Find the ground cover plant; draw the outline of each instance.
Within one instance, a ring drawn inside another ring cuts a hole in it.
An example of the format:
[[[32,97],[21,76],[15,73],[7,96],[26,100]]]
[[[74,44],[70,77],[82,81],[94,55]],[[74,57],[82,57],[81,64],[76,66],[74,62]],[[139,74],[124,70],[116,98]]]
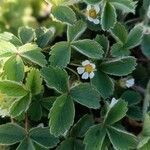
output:
[[[62,150],[150,150],[150,114],[149,110],[150,96],[150,13],[150,0],[45,0],[28,0],[24,1],[16,0],[2,0],[0,3],[0,150],[47,150],[51,149]]]

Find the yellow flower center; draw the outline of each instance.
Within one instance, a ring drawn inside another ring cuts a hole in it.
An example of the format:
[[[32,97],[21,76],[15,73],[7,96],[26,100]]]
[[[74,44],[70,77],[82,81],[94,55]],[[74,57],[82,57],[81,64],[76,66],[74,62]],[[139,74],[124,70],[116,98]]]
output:
[[[97,17],[97,13],[95,9],[90,9],[88,13],[90,14],[88,14],[91,18],[96,19]]]
[[[87,64],[89,65],[85,65],[85,72],[86,72],[90,73],[94,71],[94,69],[91,64]]]

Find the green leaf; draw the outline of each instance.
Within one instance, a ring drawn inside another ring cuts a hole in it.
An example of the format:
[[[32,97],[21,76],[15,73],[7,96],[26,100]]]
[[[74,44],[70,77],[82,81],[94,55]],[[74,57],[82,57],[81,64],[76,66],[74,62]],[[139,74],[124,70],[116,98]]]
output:
[[[0,36],[0,42],[1,40],[4,41],[9,42],[14,45],[17,46],[21,46],[22,44],[22,43],[16,36],[11,33],[7,32],[3,32],[5,33],[1,33]]]
[[[76,137],[82,137],[80,138],[84,137],[85,134],[89,128],[90,127],[94,124],[94,120],[92,116],[85,114],[87,115],[85,115],[81,118],[80,119],[74,126],[71,131],[71,136]]]
[[[24,77],[24,64],[21,58],[19,57],[21,56],[15,55],[17,56],[13,56],[8,59],[5,63],[4,66],[4,72],[7,77],[8,80],[12,80],[20,82],[21,81],[23,81]]]
[[[121,130],[117,128],[110,126],[112,127],[107,128],[107,133],[114,148],[118,150],[124,150],[136,148],[137,142],[137,140],[135,136],[123,130]]]
[[[0,60],[2,60],[4,58],[9,57],[17,52],[17,50],[15,46],[9,42],[4,41],[0,41]]]
[[[134,27],[130,32],[128,36],[127,42],[125,46],[130,49],[131,49],[139,45],[141,42],[143,34],[143,30],[142,26],[138,25]]]
[[[141,95],[137,92],[136,91],[128,90],[124,92],[121,96],[121,98],[128,102],[128,105],[134,105],[139,103],[142,99]]]
[[[95,39],[102,47],[105,53],[106,54],[107,54],[109,47],[109,43],[108,38],[103,35],[97,35]]]
[[[33,143],[30,138],[25,138],[20,144],[17,148],[16,150],[36,150],[33,144]]]
[[[26,136],[26,131],[21,127],[15,124],[11,123],[6,123],[8,124],[0,125],[0,144],[7,145],[11,145],[19,142],[23,140]]]
[[[72,42],[71,46],[76,50],[82,54],[90,58],[97,59],[101,59],[104,52],[103,51],[101,45],[97,42],[93,40],[87,39],[83,39],[85,40],[80,40]]]
[[[14,101],[14,102],[10,108],[10,115],[14,118],[18,116],[22,113],[27,111],[30,105],[31,101],[31,96],[32,95],[29,94],[25,95],[25,96],[18,99]]]
[[[112,3],[107,2],[106,3],[103,8],[101,18],[102,29],[104,30],[108,30],[114,26],[116,22],[117,14],[116,16],[116,11],[113,5],[110,4]]]
[[[121,100],[119,100],[113,107],[109,108],[108,109],[108,110],[105,117],[104,122],[105,125],[108,125],[113,124],[117,122],[123,118],[125,116],[128,109],[127,107],[127,103],[125,101]]]
[[[39,127],[35,127],[37,128],[33,128],[29,131],[29,135],[32,140],[41,146],[45,148],[51,148],[55,147],[58,143],[59,142],[58,138],[55,137],[49,133],[49,129],[45,127],[46,128]]]
[[[76,16],[74,12],[70,7],[66,6],[57,6],[52,8],[52,13],[55,18],[65,23],[71,24],[71,25],[75,23],[76,21]]]
[[[41,74],[46,82],[46,83],[48,87],[56,90],[61,93],[67,92],[68,90],[68,75],[66,71],[62,69],[58,68],[55,68],[51,66],[47,67],[42,68],[41,73]]]
[[[91,80],[92,85],[96,87],[96,88],[100,93],[103,98],[106,98],[113,94],[114,88],[114,84],[111,78],[106,74],[99,70],[98,69],[95,73],[94,79],[93,77]]]
[[[71,48],[68,42],[60,42],[56,43],[52,48],[52,51],[49,53],[51,54],[50,59],[49,59],[52,66],[55,66],[62,67],[62,68],[67,66],[68,63],[69,65],[71,54]]]
[[[149,58],[150,58],[150,35],[144,35],[143,38],[141,45],[141,47],[143,54]]]
[[[49,117],[50,119],[49,123],[50,129],[50,134],[51,132],[54,136],[58,136],[64,134],[65,134],[65,132],[69,130],[69,129],[73,123],[74,121],[75,111],[74,104],[71,98],[71,97],[66,94],[64,94],[57,98],[53,105],[53,106],[50,111]]]
[[[144,138],[140,139],[140,141],[137,147],[138,150],[149,150],[150,148],[150,137],[142,137]]]
[[[114,27],[114,28],[111,29],[111,32],[115,39],[123,44],[126,43],[128,35],[128,33],[125,27],[125,25],[124,27],[121,23],[117,22]]]
[[[106,134],[106,132],[105,128],[104,128],[100,125],[94,125],[96,126],[92,126],[87,132],[85,136],[84,143],[86,145],[85,150],[101,150]]]
[[[103,62],[100,66],[101,70],[106,73],[111,75],[118,76],[124,76],[129,74],[133,72],[132,71],[135,69],[136,63],[136,59],[134,57],[130,56],[126,57],[124,57],[113,59],[109,61]]]
[[[82,34],[86,29],[87,27],[86,23],[80,20],[78,21],[73,25],[72,26],[68,25],[67,33],[67,37],[68,41],[72,42],[73,41],[77,40]]]
[[[37,42],[36,40],[37,45],[41,48],[43,48],[48,45],[49,41],[51,41],[54,35],[54,34],[50,28],[49,30],[48,30],[44,33],[38,37],[37,38]]]
[[[86,3],[91,4],[96,4],[101,2],[103,0],[84,0]]]
[[[42,49],[38,47],[38,46],[34,44],[28,44],[30,43],[26,44],[20,47],[19,48],[18,52],[20,56],[26,59],[31,62],[36,64],[42,67],[46,65],[47,63],[47,62],[44,55],[43,55],[41,51],[42,51]]]
[[[134,0],[110,0],[111,4],[115,6],[114,7],[121,10],[125,13],[129,13],[130,12],[135,13],[135,9],[137,2],[138,1],[134,2],[132,1]]]
[[[114,43],[116,44],[113,44],[111,48],[111,52],[112,56],[117,57],[121,57],[130,55],[130,52],[128,48],[124,47],[125,46],[119,43]]]
[[[84,145],[81,140],[78,140],[73,138],[69,138],[67,139],[61,143],[57,150],[84,150]]]
[[[71,96],[74,100],[82,105],[87,106],[85,107],[96,109],[100,107],[100,102],[99,104],[100,98],[100,96],[98,92],[89,84],[80,84],[76,86],[71,89],[70,94]]]
[[[0,81],[0,90],[2,93],[8,95],[6,96],[16,97],[25,96],[28,92],[23,86],[23,85],[17,82],[6,80],[2,80],[4,81]]]
[[[148,136],[149,138],[150,134],[150,116],[147,112],[144,117],[146,117],[144,119],[144,123],[142,133],[143,136]]]
[[[32,28],[26,27],[20,27],[18,31],[18,35],[23,44],[29,43],[33,40],[34,36],[34,32]]]
[[[47,0],[52,4],[57,6],[60,5],[74,5],[72,4],[79,2],[75,0]]]
[[[32,68],[28,74],[26,80],[26,86],[28,90],[30,90],[33,95],[36,95],[40,93],[43,87],[42,84],[42,77],[41,79],[40,71],[38,69]]]

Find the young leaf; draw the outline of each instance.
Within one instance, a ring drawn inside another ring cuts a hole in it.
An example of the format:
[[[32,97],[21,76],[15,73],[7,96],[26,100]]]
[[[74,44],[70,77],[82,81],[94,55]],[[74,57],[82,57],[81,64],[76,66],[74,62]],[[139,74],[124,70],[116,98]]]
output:
[[[137,140],[135,136],[123,130],[121,130],[117,128],[110,126],[112,127],[107,128],[107,133],[114,148],[120,150],[124,150],[136,148],[137,142]]]
[[[33,95],[36,95],[40,93],[43,87],[42,84],[42,79],[40,73],[41,72],[37,69],[31,69],[27,76],[26,81],[26,86],[28,90],[30,90]]]
[[[31,102],[31,97],[30,93],[26,95],[25,96],[18,99],[14,101],[14,102],[10,108],[10,115],[14,118],[18,116],[22,113],[28,110],[29,107]]]
[[[34,32],[32,28],[26,27],[20,27],[18,31],[18,35],[21,40],[23,44],[29,43],[33,40],[34,36]]]
[[[113,107],[109,108],[107,112],[104,120],[104,124],[107,125],[113,124],[120,120],[125,116],[128,109],[127,107],[127,103],[125,101],[121,100],[119,100]]]
[[[26,44],[20,47],[19,48],[18,52],[21,57],[26,59],[33,63],[34,63],[42,67],[46,65],[47,63],[47,62],[44,55],[42,54],[41,50],[42,49],[37,46],[38,45],[32,44]]]
[[[63,134],[67,131],[68,131],[71,126],[72,125],[74,121],[75,111],[74,104],[71,98],[71,97],[66,94],[63,95],[57,98],[53,105],[53,106],[50,111],[49,117],[50,119],[49,123],[50,129],[50,133],[54,135],[54,136],[58,136]]]
[[[16,150],[36,150],[33,144],[33,143],[30,138],[25,138],[20,144],[17,148]]]
[[[114,26],[115,25],[117,16],[116,15],[116,11],[113,5],[110,4],[112,3],[107,2],[106,3],[103,8],[101,18],[102,29],[104,30],[108,30]]]
[[[117,7],[116,8],[121,10],[126,13],[130,13],[129,12],[135,13],[135,9],[136,5],[137,2],[133,2],[133,0],[110,0],[111,4],[115,6],[113,7]]]
[[[77,40],[82,34],[86,29],[87,27],[85,22],[84,24],[84,22],[80,20],[78,21],[73,25],[72,26],[68,25],[67,34],[67,40],[70,42]]]
[[[101,70],[106,73],[111,75],[118,76],[122,76],[130,74],[135,69],[136,63],[136,59],[134,57],[130,56],[126,57],[124,57],[110,60],[110,61],[103,62],[100,66]]]
[[[99,104],[100,98],[100,96],[98,92],[89,84],[80,84],[76,86],[71,89],[70,94],[71,96],[74,100],[82,105],[87,106],[85,107],[96,109],[100,107],[100,102]]]
[[[74,24],[76,20],[76,16],[74,12],[70,7],[66,6],[56,6],[52,8],[52,13],[55,18],[61,21],[72,25],[73,24]]]
[[[81,140],[78,140],[73,138],[69,138],[67,139],[61,143],[57,150],[84,150],[84,146],[85,147]]]
[[[2,80],[4,81],[0,81],[0,90],[2,93],[8,95],[6,96],[16,97],[25,96],[28,92],[23,86],[23,85],[17,82],[6,80]]]
[[[97,42],[93,40],[87,39],[83,39],[85,40],[80,40],[72,42],[71,46],[76,50],[82,54],[90,58],[97,59],[101,59],[104,52],[103,51],[101,45]]]
[[[127,48],[131,49],[136,46],[138,46],[141,42],[143,34],[143,30],[142,26],[138,25],[134,27],[130,32],[128,36],[127,42],[126,45]]]
[[[58,138],[55,137],[49,133],[49,129],[45,127],[46,128],[37,127],[36,128],[32,128],[29,132],[29,135],[32,140],[36,143],[40,145],[42,147],[47,148],[51,148],[55,147],[58,143],[59,142]]]
[[[16,36],[11,33],[7,32],[3,32],[5,33],[1,33],[0,36],[0,42],[1,40],[4,41],[9,42],[14,45],[17,46],[21,46],[22,44],[22,43]]]
[[[60,42],[56,43],[52,48],[52,51],[49,53],[51,54],[50,59],[49,59],[52,66],[55,66],[62,67],[62,68],[67,66],[68,63],[69,65],[71,54],[71,48],[68,42]]]
[[[100,125],[94,125],[96,126],[92,126],[87,132],[85,136],[84,142],[86,146],[85,149],[86,150],[101,150],[106,134],[106,129],[104,128]]]
[[[95,73],[95,75],[93,79],[91,81],[92,85],[96,87],[96,88],[100,93],[103,98],[106,98],[113,94],[114,88],[114,84],[111,78],[106,74],[99,70],[98,69]]]
[[[0,125],[0,144],[7,145],[11,145],[19,142],[23,140],[26,136],[26,131],[21,127],[15,124],[11,123],[6,123],[8,124]]]
[[[114,27],[114,28],[111,29],[111,32],[115,39],[123,44],[126,43],[128,35],[128,33],[125,27],[125,25],[124,27],[121,23],[117,22]]]
[[[94,124],[94,120],[92,116],[86,114],[86,115],[83,116],[74,126],[71,131],[71,136],[76,137],[82,137],[80,138],[84,137],[85,134],[89,128],[90,127]]]
[[[24,77],[24,64],[21,58],[19,57],[21,56],[15,55],[17,56],[13,56],[8,59],[5,63],[4,66],[4,72],[7,77],[8,80],[12,80],[20,82],[21,81],[23,81]]]
[[[55,68],[51,66],[47,67],[42,68],[41,73],[41,74],[46,82],[46,83],[49,88],[53,88],[54,89],[61,93],[67,92],[68,90],[68,76],[66,71],[59,68]]]
[[[1,39],[0,44],[0,60],[2,60],[4,58],[9,57],[16,53],[17,50],[15,46],[9,42],[3,41]]]

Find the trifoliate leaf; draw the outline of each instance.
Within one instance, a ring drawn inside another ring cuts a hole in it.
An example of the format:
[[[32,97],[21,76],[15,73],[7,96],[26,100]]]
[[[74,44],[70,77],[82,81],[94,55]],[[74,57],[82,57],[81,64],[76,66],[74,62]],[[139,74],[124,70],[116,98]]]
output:
[[[101,45],[97,42],[93,40],[87,39],[83,39],[85,40],[81,40],[72,42],[71,46],[76,50],[82,54],[90,58],[97,59],[101,59],[104,52],[103,51]]]
[[[50,88],[52,88],[56,90],[61,93],[67,92],[68,90],[68,76],[66,71],[62,69],[58,68],[55,68],[51,66],[47,67],[42,68],[41,73],[41,74],[46,82],[47,86]]]
[[[67,66],[68,63],[69,65],[71,54],[71,48],[68,42],[60,42],[56,43],[52,48],[52,51],[49,53],[51,54],[50,59],[49,59],[52,66],[55,66],[62,67],[62,68]]]
[[[0,144],[7,145],[9,145],[17,143],[23,140],[26,136],[26,131],[21,127],[16,124],[10,123],[6,123],[8,124],[0,125]]]
[[[135,69],[136,63],[136,59],[134,57],[130,56],[126,57],[124,57],[113,59],[109,61],[103,62],[100,66],[101,70],[106,73],[111,75],[118,76],[122,76],[130,74]]]
[[[74,121],[75,111],[74,104],[71,98],[71,97],[66,94],[64,94],[57,98],[53,105],[53,106],[50,111],[49,117],[50,119],[49,123],[50,129],[50,133],[54,135],[54,136],[58,136],[66,133],[66,131],[68,131],[71,126],[72,125]]]

